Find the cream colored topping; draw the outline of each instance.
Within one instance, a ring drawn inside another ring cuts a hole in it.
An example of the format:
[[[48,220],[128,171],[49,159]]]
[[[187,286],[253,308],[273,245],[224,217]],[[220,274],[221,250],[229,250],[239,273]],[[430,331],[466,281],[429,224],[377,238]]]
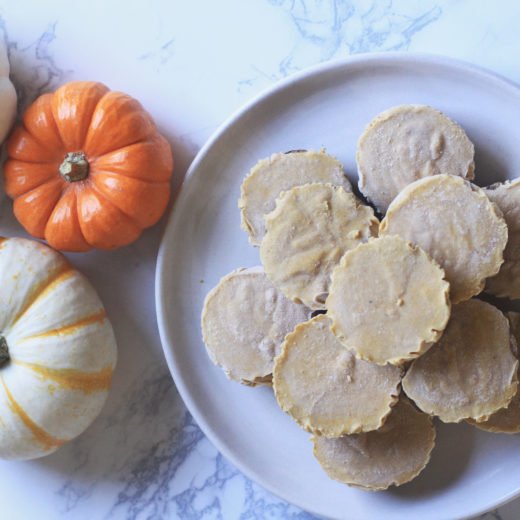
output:
[[[250,241],[253,245],[259,246],[265,233],[264,215],[275,209],[275,202],[280,193],[293,187],[313,182],[329,183],[343,187],[346,191],[350,192],[352,188],[339,161],[323,151],[296,151],[288,153],[276,153],[265,159],[260,160],[251,170],[241,186],[241,195],[238,203],[241,214],[242,228],[248,233]]]
[[[330,321],[326,315],[318,315],[308,322],[299,324],[292,333],[287,335],[280,355],[276,358],[273,376],[274,391],[280,407],[289,414],[306,430],[313,433],[330,437],[337,437],[346,433],[354,433],[374,430],[381,427],[398,397],[400,389],[401,370],[390,365],[381,366],[365,361],[356,359],[352,353],[343,347],[330,330]]]
[[[510,348],[510,327],[507,319],[496,307],[479,300],[469,300],[452,307],[451,319],[440,341],[425,354],[413,362],[403,380],[403,390],[426,413],[437,416],[444,422],[457,422],[470,418],[480,422],[485,420],[492,414],[508,405],[517,390],[517,373],[518,363]]]
[[[468,422],[481,429],[487,431],[499,433],[520,433],[520,393],[518,390],[507,407],[502,409],[490,416],[488,420],[480,422],[479,423],[468,419]],[[506,313],[510,323],[512,335],[512,345],[513,349],[517,354],[517,348],[520,343],[520,314],[515,312]]]
[[[486,188],[485,192],[489,199],[496,204],[503,214],[508,227],[508,242],[504,252],[504,261],[497,275],[487,280],[486,285],[486,291],[497,296],[511,298],[515,299],[520,298],[520,178],[513,181],[504,183]]]
[[[434,446],[436,433],[430,417],[416,410],[405,398],[401,398],[382,428],[376,431],[332,439],[323,437],[313,437],[314,455],[330,478],[349,485],[369,490],[383,490],[392,485],[398,486],[410,481],[420,473],[429,461],[431,452]]]
[[[301,302],[313,309],[324,309],[332,270],[339,262],[344,253],[377,234],[378,223],[371,208],[361,204],[353,194],[330,184],[306,184],[282,193],[277,200],[275,209],[266,216],[266,234],[260,248],[260,255],[266,273],[273,283],[277,287],[289,298],[297,302]]]
[[[392,201],[405,186],[421,178],[444,173],[456,175],[469,180],[473,179],[474,165],[474,147],[462,128],[456,123],[437,110],[424,105],[401,105],[389,109],[375,117],[369,124],[359,139],[357,154],[357,160],[359,175],[359,189],[383,214]]]
[[[346,253],[333,272],[330,294],[326,303],[328,314],[332,321],[332,330],[345,346],[353,350],[358,357],[381,364],[389,363],[399,364],[417,357],[427,351],[440,337],[450,317],[449,285],[444,278],[444,272],[421,248],[411,245],[396,235],[371,240]]]
[[[310,318],[310,310],[287,299],[273,286],[260,268],[235,270],[221,279],[219,283],[206,297],[202,314],[202,334],[208,353],[213,362],[223,368],[229,378],[248,384],[269,382],[267,377],[272,371],[274,358],[279,352],[286,334],[292,330],[297,324]]]
[[[380,236],[396,234],[407,240],[420,246],[445,270],[446,278],[450,284],[450,297],[453,304],[463,301],[477,294],[483,289],[486,278],[492,276],[498,272],[503,261],[503,251],[507,242],[507,226],[498,208],[490,202],[483,190],[457,177],[449,175],[438,175],[417,181],[403,189],[390,206],[380,228]]]

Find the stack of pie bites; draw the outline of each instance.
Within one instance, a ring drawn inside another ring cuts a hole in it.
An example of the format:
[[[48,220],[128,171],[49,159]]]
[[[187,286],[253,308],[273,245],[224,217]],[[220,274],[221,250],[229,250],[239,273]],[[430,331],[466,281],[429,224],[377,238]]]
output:
[[[239,269],[223,277],[207,296],[202,314],[202,332],[209,356],[232,379],[248,385],[272,384],[278,405],[311,435],[315,456],[330,478],[367,490],[381,490],[410,481],[425,468],[436,440],[432,416],[445,423],[467,422],[485,431],[520,433],[520,397],[517,393],[517,341],[520,336],[520,313],[507,313],[476,297],[482,292],[512,299],[520,298],[520,179],[481,189],[471,182],[474,178],[474,148],[463,129],[441,112],[423,105],[395,106],[373,118],[357,142],[358,187],[368,204],[355,195],[339,161],[325,153],[301,150],[275,154],[258,162],[243,181],[239,203],[243,228],[254,246],[259,246],[262,267]]]

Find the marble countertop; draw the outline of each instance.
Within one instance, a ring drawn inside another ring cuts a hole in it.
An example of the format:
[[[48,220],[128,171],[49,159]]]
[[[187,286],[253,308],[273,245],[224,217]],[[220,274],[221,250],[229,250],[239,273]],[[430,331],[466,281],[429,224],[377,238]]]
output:
[[[21,109],[38,95],[72,79],[94,79],[135,96],[151,112],[163,133],[170,139],[176,157],[176,186],[196,153],[217,126],[239,106],[282,77],[317,63],[362,52],[380,51],[427,52],[459,58],[484,66],[520,83],[518,26],[520,3],[503,0],[499,9],[484,0],[403,1],[263,0],[174,0],[124,1],[92,0],[88,2],[4,0],[0,7],[0,36],[8,45],[13,80],[18,90]],[[307,519],[312,517],[264,491],[233,468],[206,439],[183,405],[164,361],[156,324],[153,289],[155,260],[164,221],[145,233],[135,244],[116,252],[69,255],[74,263],[90,277],[104,301],[115,328],[119,346],[119,361],[110,398],[102,413],[86,433],[47,458],[30,462],[0,463],[2,518],[133,519]],[[10,202],[3,195],[0,210],[0,233],[23,236],[20,226],[14,221]],[[513,520],[520,517],[520,499],[481,517],[487,519]]]

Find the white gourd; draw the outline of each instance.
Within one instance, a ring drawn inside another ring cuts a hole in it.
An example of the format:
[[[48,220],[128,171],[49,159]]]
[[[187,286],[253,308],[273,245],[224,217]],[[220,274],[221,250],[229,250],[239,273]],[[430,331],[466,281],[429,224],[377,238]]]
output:
[[[4,141],[13,123],[16,113],[17,95],[14,87],[9,77],[10,67],[8,59],[7,50],[4,43],[0,41],[0,144]]]
[[[47,455],[85,430],[99,413],[107,397],[117,356],[115,336],[99,297],[87,279],[70,265],[63,255],[38,242],[20,238],[0,238],[0,360],[0,459],[28,459]]]

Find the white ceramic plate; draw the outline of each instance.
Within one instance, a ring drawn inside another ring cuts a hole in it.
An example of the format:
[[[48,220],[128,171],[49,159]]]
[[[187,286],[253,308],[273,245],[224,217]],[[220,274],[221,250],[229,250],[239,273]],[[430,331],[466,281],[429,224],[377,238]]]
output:
[[[246,475],[274,493],[310,512],[329,517],[356,519],[448,519],[468,517],[490,509],[520,494],[520,436],[486,434],[466,425],[439,425],[437,445],[427,469],[412,483],[386,492],[370,493],[349,488],[329,479],[312,456],[309,435],[278,409],[270,388],[248,388],[230,381],[209,361],[200,334],[200,315],[205,294],[227,273],[237,267],[259,265],[258,250],[251,247],[241,227],[237,202],[241,181],[255,161],[278,151],[325,148],[343,163],[352,180],[356,183],[355,152],[358,136],[375,114],[393,105],[404,103],[423,103],[435,106],[460,123],[476,145],[476,177],[479,185],[517,176],[520,171],[520,89],[508,81],[473,66],[439,57],[393,54],[357,56],[345,61],[326,64],[292,77],[267,91],[228,120],[201,150],[190,169],[165,232],[158,259],[156,278],[156,301],[159,326],[166,359],[183,400],[204,432],[222,453]]]

